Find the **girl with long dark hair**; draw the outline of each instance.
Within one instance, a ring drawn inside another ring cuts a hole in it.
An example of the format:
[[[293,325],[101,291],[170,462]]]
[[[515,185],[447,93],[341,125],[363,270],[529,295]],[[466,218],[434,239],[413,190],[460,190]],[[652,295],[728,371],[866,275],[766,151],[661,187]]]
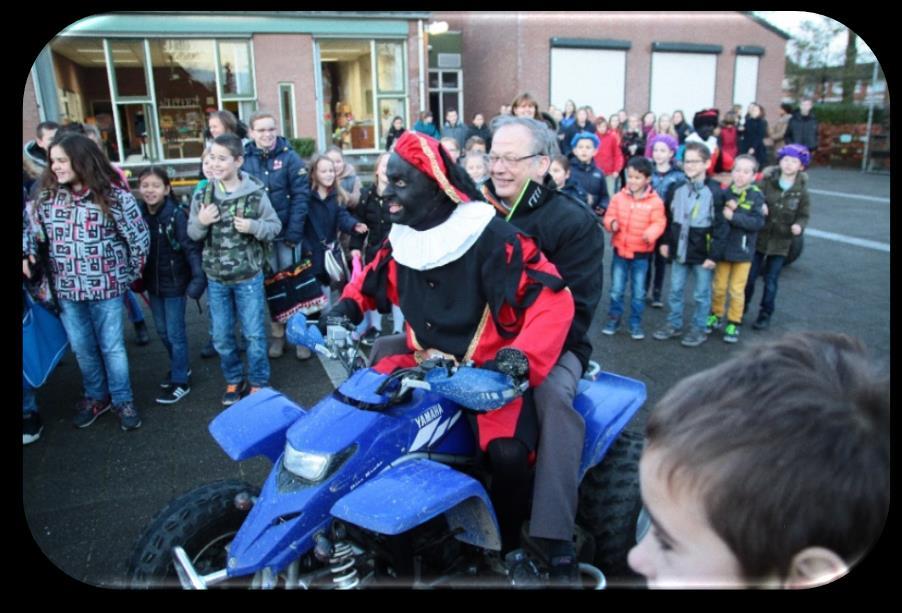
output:
[[[97,145],[83,134],[68,133],[53,141],[50,148],[50,162],[41,179],[40,187],[23,236],[23,272],[29,277],[39,241],[48,243],[50,272],[61,311],[61,319],[83,376],[84,398],[77,403],[74,426],[86,428],[111,408],[118,415],[122,430],[137,429],[142,422],[134,403],[123,334],[122,297],[131,283],[140,277],[149,249],[149,234],[136,201],[130,192],[119,185],[117,174]]]

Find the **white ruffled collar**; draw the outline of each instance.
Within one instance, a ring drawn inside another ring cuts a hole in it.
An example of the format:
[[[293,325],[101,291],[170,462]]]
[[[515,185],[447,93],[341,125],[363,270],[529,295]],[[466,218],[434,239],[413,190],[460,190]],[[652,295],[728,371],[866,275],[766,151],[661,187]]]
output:
[[[398,263],[419,271],[437,268],[454,261],[466,253],[478,239],[487,225],[496,215],[495,209],[487,203],[476,201],[458,204],[447,220],[436,227],[423,231],[418,231],[408,226],[394,223],[389,234],[393,257]]]

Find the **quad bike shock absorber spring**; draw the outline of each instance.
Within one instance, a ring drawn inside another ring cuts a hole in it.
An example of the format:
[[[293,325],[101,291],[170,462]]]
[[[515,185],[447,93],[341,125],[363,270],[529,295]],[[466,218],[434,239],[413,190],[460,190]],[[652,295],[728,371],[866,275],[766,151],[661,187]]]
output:
[[[335,544],[332,556],[329,561],[331,571],[333,575],[332,581],[336,589],[344,590],[348,590],[356,588],[360,582],[355,564],[355,558],[352,546],[346,542],[340,542]]]

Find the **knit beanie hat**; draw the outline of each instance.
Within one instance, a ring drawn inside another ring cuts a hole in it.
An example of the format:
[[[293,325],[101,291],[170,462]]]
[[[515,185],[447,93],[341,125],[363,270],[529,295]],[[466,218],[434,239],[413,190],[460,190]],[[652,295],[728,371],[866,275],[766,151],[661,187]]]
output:
[[[810,152],[806,147],[800,144],[790,144],[783,147],[777,151],[777,155],[778,161],[787,156],[799,159],[803,168],[807,168],[810,162]]]
[[[652,150],[658,142],[664,143],[674,154],[677,150],[679,145],[677,140],[671,136],[667,134],[658,134],[652,138],[651,145]]]
[[[592,141],[595,148],[598,149],[600,142],[596,134],[589,132],[580,132],[575,134],[571,140],[571,147],[575,148],[578,142],[583,139],[588,139]]]

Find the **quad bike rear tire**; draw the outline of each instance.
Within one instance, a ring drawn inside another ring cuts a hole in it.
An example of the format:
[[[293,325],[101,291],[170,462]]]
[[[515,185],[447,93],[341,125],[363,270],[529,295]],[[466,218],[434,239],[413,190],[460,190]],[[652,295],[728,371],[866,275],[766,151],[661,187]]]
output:
[[[624,430],[612,444],[602,462],[588,471],[580,484],[577,522],[594,537],[595,543],[594,563],[605,575],[609,583],[619,580],[634,581],[638,576],[628,567],[627,558],[629,551],[636,543],[636,526],[642,506],[639,484],[638,466],[643,444],[643,437],[640,433]]]
[[[157,514],[138,539],[128,564],[127,577],[131,588],[180,587],[172,559],[172,547],[182,546],[201,575],[225,568],[227,553],[226,548],[247,516],[248,510],[237,509],[233,501],[238,494],[245,493],[255,497],[258,493],[258,488],[237,480],[226,480],[207,484],[190,491],[173,500]]]

